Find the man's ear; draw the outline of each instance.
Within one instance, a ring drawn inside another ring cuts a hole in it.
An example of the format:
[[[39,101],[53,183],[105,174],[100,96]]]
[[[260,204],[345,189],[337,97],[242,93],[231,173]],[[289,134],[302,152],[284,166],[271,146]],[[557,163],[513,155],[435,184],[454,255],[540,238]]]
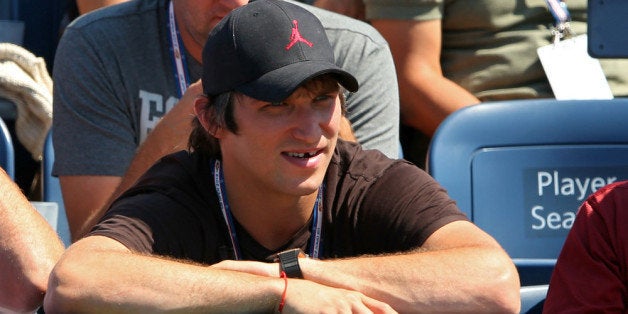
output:
[[[213,125],[212,121],[212,117],[213,111],[208,105],[209,100],[207,96],[203,95],[199,95],[195,100],[194,105],[194,113],[205,130],[209,133],[215,137],[219,127]]]

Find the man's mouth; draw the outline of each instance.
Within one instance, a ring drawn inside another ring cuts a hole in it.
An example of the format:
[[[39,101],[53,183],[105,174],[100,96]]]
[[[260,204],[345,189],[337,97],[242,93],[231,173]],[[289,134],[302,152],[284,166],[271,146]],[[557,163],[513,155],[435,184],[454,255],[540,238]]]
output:
[[[285,153],[290,157],[301,158],[310,158],[315,156],[319,154],[319,151],[314,151],[316,152],[307,152],[303,153],[289,152]]]

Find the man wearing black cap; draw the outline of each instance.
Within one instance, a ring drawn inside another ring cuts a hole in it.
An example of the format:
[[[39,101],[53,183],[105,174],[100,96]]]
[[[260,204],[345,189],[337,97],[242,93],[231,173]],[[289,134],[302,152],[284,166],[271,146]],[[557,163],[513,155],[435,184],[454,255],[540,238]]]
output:
[[[202,70],[201,51],[211,29],[232,10],[245,4],[249,0],[146,0],[130,1],[85,14],[66,28],[57,50],[53,75],[54,85],[53,143],[55,148],[54,176],[59,176],[70,233],[74,241],[85,235],[104,213],[111,200],[129,187],[160,157],[186,148],[193,112],[194,98],[202,92],[199,81]],[[399,96],[394,65],[388,44],[374,28],[363,22],[300,3],[322,21],[335,53],[335,63],[352,72],[359,80],[362,88],[356,93],[346,92],[347,111],[343,136],[354,131],[355,138],[366,148],[380,150],[391,158],[399,158]]]
[[[295,5],[277,0],[258,0],[228,14],[211,33],[203,51],[203,95],[195,101],[196,124],[189,140],[190,149],[167,156],[154,166],[130,189],[119,198],[89,235],[70,247],[51,275],[45,306],[51,312],[116,311],[151,312],[159,310],[214,312],[284,312],[297,313],[326,312],[475,312],[484,311],[517,312],[519,308],[518,274],[508,256],[492,238],[469,222],[432,178],[406,161],[388,159],[379,151],[361,149],[360,145],[337,138],[344,109],[341,87],[353,91],[359,87],[355,77],[334,64],[333,53],[321,24],[312,14]]]

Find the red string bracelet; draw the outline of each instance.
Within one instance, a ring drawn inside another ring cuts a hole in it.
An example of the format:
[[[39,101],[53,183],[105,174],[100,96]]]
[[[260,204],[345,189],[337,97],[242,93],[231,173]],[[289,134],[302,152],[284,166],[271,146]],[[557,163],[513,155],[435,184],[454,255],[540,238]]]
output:
[[[288,279],[286,274],[285,271],[281,271],[280,276],[280,277],[284,279],[285,284],[283,294],[282,292],[281,300],[278,307],[278,312],[281,313],[285,304],[286,292],[287,294]]]

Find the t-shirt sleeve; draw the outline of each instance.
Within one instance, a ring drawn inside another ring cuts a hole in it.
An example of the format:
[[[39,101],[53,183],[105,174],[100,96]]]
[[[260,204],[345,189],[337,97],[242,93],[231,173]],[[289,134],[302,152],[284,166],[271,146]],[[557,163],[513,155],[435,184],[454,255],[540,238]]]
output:
[[[366,20],[381,19],[412,20],[426,20],[441,19],[444,13],[444,0],[364,0]]]
[[[189,210],[189,206],[182,205],[172,198],[158,192],[144,193],[118,199],[107,213],[88,235],[96,235],[109,237],[121,243],[132,251],[140,253],[174,257],[200,261],[205,241],[202,230],[201,221],[207,221],[207,217],[200,217]],[[197,239],[190,242],[189,239]]]
[[[119,77],[115,77],[117,67],[111,60],[107,61],[107,45],[98,42],[98,32],[92,32],[96,35],[88,38],[78,29],[68,27],[58,45],[53,74],[54,85],[53,90],[53,141],[55,148],[55,162],[53,175],[105,175],[122,176],[134,154],[137,145],[131,116],[128,111],[128,106],[120,95],[125,90]]]
[[[366,194],[364,204],[370,204],[368,208],[362,209],[367,211],[366,229],[369,234],[374,232],[384,238],[383,245],[400,245],[402,249],[411,249],[422,245],[429,236],[438,229],[451,222],[469,219],[459,209],[443,188],[430,176],[422,170],[408,163],[399,162],[387,170],[384,175],[375,182]]]

